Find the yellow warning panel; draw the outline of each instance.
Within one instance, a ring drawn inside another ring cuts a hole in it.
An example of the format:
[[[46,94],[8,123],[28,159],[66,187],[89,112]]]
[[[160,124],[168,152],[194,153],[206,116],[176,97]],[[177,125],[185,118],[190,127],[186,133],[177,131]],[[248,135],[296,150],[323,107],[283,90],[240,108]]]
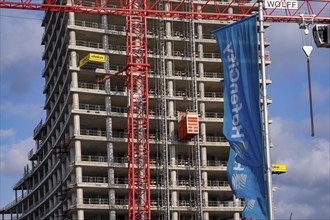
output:
[[[275,174],[282,174],[287,172],[287,169],[285,164],[272,164],[272,173]]]
[[[103,64],[106,62],[105,55],[102,54],[90,53],[85,56],[85,57],[80,60],[79,65],[80,68],[86,68],[90,69],[103,68]]]

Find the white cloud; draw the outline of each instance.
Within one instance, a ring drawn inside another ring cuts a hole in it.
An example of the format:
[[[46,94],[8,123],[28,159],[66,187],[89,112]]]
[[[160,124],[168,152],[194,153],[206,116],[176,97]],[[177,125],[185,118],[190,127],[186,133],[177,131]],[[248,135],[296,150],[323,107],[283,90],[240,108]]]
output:
[[[43,110],[42,105],[27,104],[11,103],[1,103],[0,110],[1,113],[7,117],[11,117],[13,116],[17,117],[21,117],[30,121],[35,122],[39,121],[43,114]]]
[[[285,163],[287,166],[287,173],[283,175],[273,177],[274,185],[279,186],[278,190],[274,195],[277,208],[276,213],[278,219],[288,218],[291,212],[295,213],[293,219],[327,219],[330,215],[329,208],[327,207],[330,202],[330,148],[329,133],[313,138],[309,136],[309,124],[307,125],[307,120],[296,122],[286,118],[274,117],[271,129],[272,142],[275,144],[272,150],[273,163]],[[320,126],[319,129],[329,129],[329,121]],[[316,122],[322,119],[321,115]]]
[[[33,147],[35,143],[34,142],[32,138],[33,137],[30,137],[25,139],[16,141],[14,143],[10,144],[2,145],[0,151],[1,151],[0,158],[0,167],[1,175],[11,176],[12,175],[17,175],[17,173],[22,173],[23,175],[24,168],[28,163],[28,153]]]
[[[37,17],[35,13],[26,13],[11,11],[5,11],[1,14],[8,14],[12,17],[1,17],[1,60],[1,69],[5,69],[12,65],[17,65],[23,60],[35,59],[40,61],[40,58],[42,49],[41,42],[41,38],[43,31],[40,20],[36,20],[15,18],[20,16],[33,18]]]
[[[0,60],[1,88],[4,94],[23,96],[29,89],[33,88],[40,79],[42,69],[41,52],[42,54],[41,38],[43,30],[41,26],[41,21],[39,20],[23,19],[26,17],[35,17],[37,16],[35,12],[30,12],[28,15],[27,12],[19,12],[12,10],[2,10],[1,15],[10,15],[10,17],[2,16],[0,20]],[[15,18],[17,17],[23,17],[23,18]]]
[[[323,85],[319,82],[312,81],[311,83],[312,95],[312,100],[314,107],[318,107],[318,105],[327,105],[329,108],[330,93],[330,89],[329,84],[325,85]],[[306,83],[302,86],[301,91],[300,97],[299,99],[299,103],[301,103],[301,105],[308,106],[309,104],[309,94],[307,80]],[[324,77],[324,82],[329,82],[329,77]]]
[[[14,129],[0,129],[0,139],[10,138],[15,136],[16,132]]]

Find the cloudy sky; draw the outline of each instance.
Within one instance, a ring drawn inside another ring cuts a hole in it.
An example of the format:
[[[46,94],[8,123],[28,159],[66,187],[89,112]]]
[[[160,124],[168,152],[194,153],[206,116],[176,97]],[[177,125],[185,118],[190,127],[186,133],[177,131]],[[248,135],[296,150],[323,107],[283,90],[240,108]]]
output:
[[[293,219],[330,219],[329,207],[330,203],[330,183],[329,117],[330,49],[317,49],[313,43],[310,35],[308,40],[314,47],[311,57],[311,66],[315,123],[315,137],[310,136],[309,108],[308,103],[307,70],[306,58],[302,50],[304,36],[296,24],[273,24],[265,31],[272,45],[266,49],[270,51],[272,63],[266,70],[273,82],[267,89],[273,101],[270,107],[270,112],[273,122],[270,128],[273,146],[272,153],[273,163],[287,163],[288,174],[273,176],[273,184],[278,188],[274,194],[277,219],[288,219],[293,212]],[[0,10],[0,78],[0,96],[1,100],[0,111],[1,126],[0,135],[1,144],[0,153],[0,208],[14,199],[14,193],[11,188],[22,176],[24,166],[28,163],[27,154],[34,146],[32,135],[33,129],[44,115],[43,110],[44,97],[42,93],[43,83],[41,76],[43,65],[41,60],[42,48],[40,44],[43,31],[40,26],[42,13],[7,10]],[[32,18],[28,19],[14,18],[10,16]]]

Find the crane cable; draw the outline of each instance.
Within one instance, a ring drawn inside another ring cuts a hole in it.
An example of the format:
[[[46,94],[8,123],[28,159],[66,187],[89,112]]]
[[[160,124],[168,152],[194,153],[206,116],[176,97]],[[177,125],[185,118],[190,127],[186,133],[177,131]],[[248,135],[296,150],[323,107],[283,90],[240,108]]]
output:
[[[301,34],[302,38],[302,42],[303,46],[302,48],[306,56],[307,60],[308,81],[309,100],[310,117],[311,129],[311,136],[314,137],[314,123],[313,112],[312,95],[311,80],[310,61],[310,55],[312,51],[313,47],[312,46],[312,40],[310,36],[309,38],[310,28],[308,22],[305,26],[303,33]]]

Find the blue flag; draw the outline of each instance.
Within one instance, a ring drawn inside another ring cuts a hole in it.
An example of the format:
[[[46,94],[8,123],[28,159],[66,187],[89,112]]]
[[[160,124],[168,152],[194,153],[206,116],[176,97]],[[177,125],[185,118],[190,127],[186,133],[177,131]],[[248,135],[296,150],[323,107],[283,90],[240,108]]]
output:
[[[223,132],[230,144],[231,149],[228,164],[228,179],[231,187],[236,197],[245,199],[247,205],[243,212],[243,216],[250,218],[267,219],[265,184],[263,168],[264,160],[263,154],[262,123],[260,111],[259,84],[258,51],[256,16],[252,16],[248,18],[216,30],[213,32],[215,36],[222,60],[224,77],[224,117]]]

